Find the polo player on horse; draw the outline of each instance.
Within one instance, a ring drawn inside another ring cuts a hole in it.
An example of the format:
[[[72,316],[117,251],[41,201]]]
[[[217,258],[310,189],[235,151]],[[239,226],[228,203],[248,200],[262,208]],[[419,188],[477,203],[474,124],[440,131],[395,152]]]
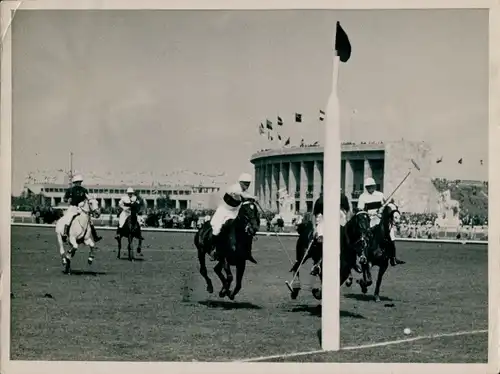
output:
[[[72,179],[72,186],[66,190],[63,200],[64,202],[68,202],[69,206],[64,216],[65,222],[64,229],[62,237],[63,241],[66,242],[69,235],[69,229],[74,219],[79,212],[79,205],[86,200],[90,200],[87,189],[82,186],[83,178],[81,175],[75,175]],[[98,236],[97,232],[91,221],[90,226],[92,235],[94,242],[100,241],[103,237]]]
[[[221,249],[218,240],[218,236],[225,222],[231,219],[235,219],[237,217],[240,206],[244,200],[251,200],[256,201],[256,197],[251,194],[248,191],[251,181],[251,175],[244,173],[239,176],[238,182],[230,186],[226,191],[210,222],[212,230],[211,246],[211,250],[208,254],[211,260],[215,261],[218,253]],[[247,259],[256,265],[257,261],[253,257],[250,248]]]
[[[359,196],[358,205],[358,209],[366,211],[371,216],[370,225],[371,228],[381,223],[380,222],[381,209],[386,202],[385,198],[382,192],[376,190],[376,184],[373,178],[370,177],[365,180],[364,184],[366,191]],[[405,262],[396,258],[395,237],[394,228],[391,228],[390,235],[390,240],[387,244],[387,254],[390,260],[391,266],[395,266],[398,264],[405,264]]]
[[[119,222],[118,227],[116,233],[115,239],[118,240],[120,239],[120,231],[123,227],[127,219],[131,214],[131,210],[134,205],[139,205],[140,201],[135,193],[134,189],[131,187],[129,187],[126,192],[128,194],[123,196],[120,200],[118,205],[122,210],[119,216]],[[138,225],[140,240],[144,240],[141,230],[140,225]]]

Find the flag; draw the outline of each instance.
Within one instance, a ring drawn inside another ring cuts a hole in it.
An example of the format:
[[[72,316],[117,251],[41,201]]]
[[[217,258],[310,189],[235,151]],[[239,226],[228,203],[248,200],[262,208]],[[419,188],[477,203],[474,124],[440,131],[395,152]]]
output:
[[[300,147],[304,147],[304,139],[302,138],[301,140]]]
[[[286,140],[285,145],[285,146],[290,145],[290,137]]]
[[[319,143],[319,141],[315,141],[312,145],[313,146],[317,146]]]
[[[263,135],[265,132],[263,124],[261,122],[259,129],[259,135]]]
[[[337,20],[336,28],[335,49],[339,58],[341,62],[347,62],[351,56],[351,44],[348,37],[346,33],[343,29]]]
[[[462,164],[463,163],[463,159],[461,157],[458,161],[459,164]]]
[[[325,117],[325,112],[322,110],[320,110],[319,113],[320,113],[319,115],[319,119],[320,121],[324,121]]]
[[[278,133],[278,138],[281,142],[282,139],[280,135]]]
[[[436,159],[436,163],[441,163],[443,161],[443,157],[439,158],[437,161]]]
[[[480,165],[483,165],[483,160],[480,160]]]
[[[277,118],[277,123],[280,127],[281,126],[283,125],[283,121],[281,117],[279,115]]]
[[[302,114],[296,113],[295,114],[295,120],[297,123],[301,123],[302,121]]]
[[[267,129],[273,130],[272,123],[270,120],[266,120],[266,125]]]

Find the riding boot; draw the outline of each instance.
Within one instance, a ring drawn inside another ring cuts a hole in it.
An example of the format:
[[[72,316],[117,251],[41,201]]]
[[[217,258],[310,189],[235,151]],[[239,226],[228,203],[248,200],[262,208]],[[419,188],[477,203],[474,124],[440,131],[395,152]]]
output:
[[[397,258],[396,255],[396,249],[395,244],[392,240],[387,242],[387,245],[389,249],[389,255],[390,259],[389,259],[391,267],[392,266],[397,266],[395,265],[405,264],[406,262]]]
[[[100,242],[98,241],[102,240],[102,237],[100,236],[98,236],[97,232],[94,226],[95,225],[91,225],[91,232],[95,243]]]
[[[65,224],[67,225],[64,225],[62,237],[63,241],[66,242],[69,235],[68,234],[69,229],[69,225]]]
[[[216,260],[217,243],[218,237],[214,235],[213,234],[209,240],[209,249],[207,253],[211,261],[216,261]]]

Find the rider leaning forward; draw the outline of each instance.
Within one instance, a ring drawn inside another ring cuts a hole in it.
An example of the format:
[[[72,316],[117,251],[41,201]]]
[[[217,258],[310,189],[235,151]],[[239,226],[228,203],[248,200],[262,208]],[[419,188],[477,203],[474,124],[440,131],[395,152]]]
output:
[[[64,231],[63,240],[66,241],[69,234],[69,229],[73,219],[79,212],[79,205],[86,200],[89,200],[88,190],[82,186],[83,178],[81,175],[75,175],[72,179],[72,186],[66,190],[63,201],[69,203],[69,207],[66,213],[68,216],[68,223],[64,227]],[[94,241],[96,242],[100,241],[103,237],[98,236],[95,228],[91,221],[90,222],[91,233]]]

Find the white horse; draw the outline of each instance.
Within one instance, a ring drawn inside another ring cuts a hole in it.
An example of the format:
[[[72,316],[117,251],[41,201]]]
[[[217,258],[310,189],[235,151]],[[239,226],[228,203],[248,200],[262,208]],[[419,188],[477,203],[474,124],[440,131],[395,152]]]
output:
[[[57,236],[62,263],[65,268],[65,273],[69,274],[71,270],[70,271],[71,260],[78,248],[78,244],[84,243],[86,245],[90,247],[88,261],[89,265],[93,263],[95,243],[92,238],[91,229],[91,216],[97,219],[100,215],[98,200],[92,198],[84,201],[78,206],[78,213],[74,218],[69,229],[68,241],[71,247],[66,252],[64,248],[64,243],[62,238],[64,234],[64,226],[69,223],[70,219],[71,218],[65,215],[57,221],[55,229]]]

